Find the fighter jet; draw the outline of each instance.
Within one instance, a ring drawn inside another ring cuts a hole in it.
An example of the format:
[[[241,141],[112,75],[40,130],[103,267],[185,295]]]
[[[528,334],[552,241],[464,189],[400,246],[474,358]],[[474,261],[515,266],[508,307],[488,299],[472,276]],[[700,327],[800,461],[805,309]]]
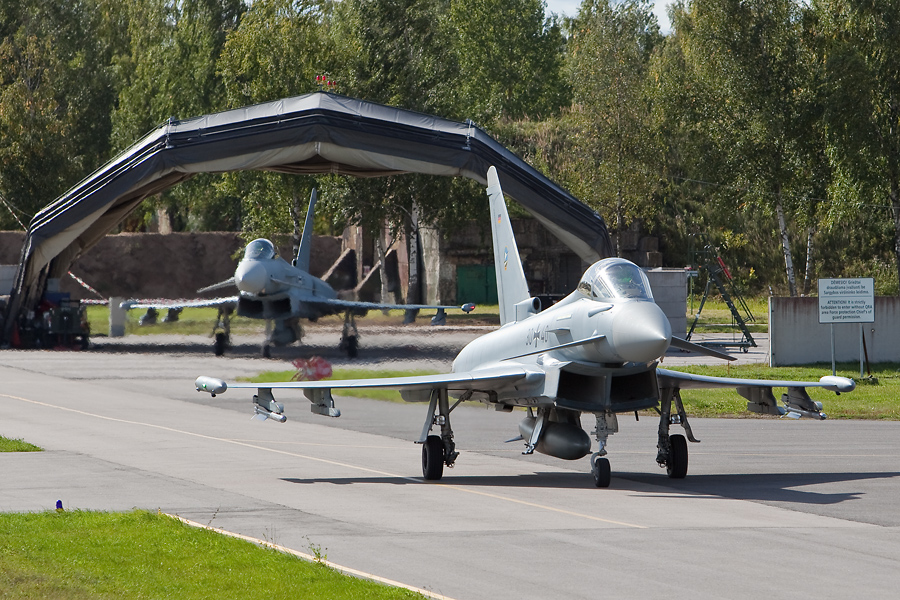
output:
[[[122,303],[121,307],[127,309],[146,309],[153,320],[158,310],[169,310],[166,320],[177,320],[178,310],[189,307],[218,307],[218,318],[213,330],[215,355],[222,355],[230,343],[230,319],[232,314],[266,321],[266,336],[262,346],[262,356],[269,357],[271,345],[282,346],[301,340],[302,330],[299,320],[304,319],[314,322],[321,317],[341,313],[345,315],[340,346],[352,359],[358,354],[358,335],[354,316],[364,316],[368,310],[400,309],[406,310],[436,309],[437,313],[432,320],[433,324],[444,324],[447,309],[460,309],[468,313],[474,309],[474,305],[452,306],[413,304],[387,304],[339,299],[336,291],[324,281],[309,273],[313,232],[313,216],[318,193],[313,189],[297,255],[290,264],[278,256],[272,242],[266,239],[255,239],[247,245],[233,277],[197,291],[201,293],[235,286],[240,295],[213,299],[182,302],[147,302],[131,300]]]
[[[545,310],[529,292],[495,167],[487,174],[501,327],[469,343],[456,357],[450,373],[439,375],[330,381],[253,384],[228,384],[220,379],[201,375],[195,382],[196,389],[216,396],[231,388],[257,388],[253,401],[257,418],[285,422],[283,405],[274,400],[272,389],[300,389],[311,402],[312,412],[333,417],[341,416],[331,393],[332,389],[396,387],[406,401],[429,403],[419,442],[422,446],[422,471],[425,480],[440,480],[444,466],[453,466],[458,456],[450,416],[462,401],[479,401],[506,412],[522,406],[528,411],[517,427],[527,455],[536,451],[562,459],[577,460],[591,453],[593,442],[582,426],[582,416],[594,416],[593,433],[597,446],[590,459],[594,485],[601,488],[610,486],[611,469],[607,454],[608,438],[618,431],[617,415],[650,409],[660,412],[656,462],[673,478],[685,478],[688,468],[687,440],[695,442],[680,395],[680,389],[730,387],[747,399],[749,411],[776,415],[825,419],[821,404],[811,399],[804,388],[819,387],[838,393],[853,391],[856,382],[842,377],[826,376],[815,382],[753,380],[700,376],[658,368],[659,360],[671,345],[727,359],[728,355],[673,337],[667,317],[654,302],[648,279],[639,266],[620,258],[606,258],[588,267],[574,292]],[[778,404],[771,389],[788,388]],[[682,426],[686,434],[670,434],[671,425]]]

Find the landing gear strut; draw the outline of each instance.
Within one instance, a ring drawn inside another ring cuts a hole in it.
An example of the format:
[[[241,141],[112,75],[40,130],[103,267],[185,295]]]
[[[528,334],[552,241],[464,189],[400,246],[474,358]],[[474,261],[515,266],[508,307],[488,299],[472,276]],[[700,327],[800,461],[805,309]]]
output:
[[[684,479],[688,470],[688,448],[685,436],[679,434],[669,435],[670,424],[681,424],[685,431],[688,440],[695,443],[700,441],[693,436],[680,395],[680,391],[676,388],[666,388],[661,390],[660,416],[657,463],[662,467],[666,468],[669,478],[676,479]],[[672,416],[672,406],[674,400],[676,414]]]
[[[611,482],[611,469],[609,461],[605,456],[607,454],[606,447],[608,441],[608,437],[618,432],[618,424],[616,414],[612,412],[595,413],[596,419],[596,426],[593,433],[598,442],[598,451],[591,456],[591,473],[593,477],[595,486],[599,488],[606,488],[610,486]]]
[[[432,390],[427,418],[419,442],[423,444],[422,455],[422,472],[425,480],[434,481],[441,479],[444,465],[452,469],[459,453],[455,451],[455,446],[452,429],[450,425],[450,412],[458,405],[461,400],[450,407],[446,387]],[[439,425],[441,429],[441,435],[428,435],[434,425]]]

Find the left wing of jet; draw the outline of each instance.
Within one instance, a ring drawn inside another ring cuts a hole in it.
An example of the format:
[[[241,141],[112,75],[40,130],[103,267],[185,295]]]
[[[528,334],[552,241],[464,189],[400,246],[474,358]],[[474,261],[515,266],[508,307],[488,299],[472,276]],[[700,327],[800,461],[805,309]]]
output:
[[[822,404],[811,399],[805,389],[811,387],[822,388],[836,393],[849,392],[855,389],[855,382],[851,379],[835,376],[824,376],[818,381],[763,380],[706,376],[658,368],[657,375],[660,388],[689,389],[733,388],[742,396],[748,400],[748,410],[759,413],[800,417],[804,416],[825,419],[826,415],[822,411]],[[772,388],[787,388],[787,392],[782,395],[783,408],[777,404]]]
[[[465,304],[461,306],[449,305],[400,304],[387,304],[372,302],[352,301],[314,296],[301,296],[299,300],[303,303],[316,304],[347,309],[382,310],[388,309],[393,310],[425,310],[429,309],[442,310],[460,309],[466,312],[470,312],[475,308],[474,304]]]

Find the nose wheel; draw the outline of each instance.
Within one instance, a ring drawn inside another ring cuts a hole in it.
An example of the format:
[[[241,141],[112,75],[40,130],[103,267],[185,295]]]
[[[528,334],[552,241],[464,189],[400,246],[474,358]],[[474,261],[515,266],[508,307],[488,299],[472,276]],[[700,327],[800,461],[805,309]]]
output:
[[[611,469],[609,459],[596,454],[591,457],[591,474],[592,474],[595,486],[599,488],[608,488],[611,483]]]

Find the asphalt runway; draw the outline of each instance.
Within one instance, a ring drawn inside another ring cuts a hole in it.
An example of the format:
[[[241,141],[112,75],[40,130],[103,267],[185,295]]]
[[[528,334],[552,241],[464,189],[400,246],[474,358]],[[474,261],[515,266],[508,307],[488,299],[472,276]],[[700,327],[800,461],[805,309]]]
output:
[[[97,340],[95,350],[84,352],[0,351],[0,434],[42,445],[44,453],[0,454],[0,511],[50,511],[59,498],[69,510],[158,510],[309,553],[317,549],[335,563],[455,599],[590,598],[605,596],[628,598],[894,598],[900,578],[900,423],[865,421],[800,421],[773,419],[695,419],[690,423],[701,444],[691,444],[689,477],[672,482],[654,462],[657,420],[620,417],[620,432],[610,439],[611,488],[595,489],[588,471],[588,459],[567,462],[540,455],[521,456],[522,442],[504,443],[516,433],[519,416],[461,405],[452,416],[460,457],[440,482],[422,482],[418,438],[426,406],[337,397],[343,415],[337,420],[311,414],[303,395],[281,393],[289,420],[283,424],[251,421],[250,395],[234,389],[213,399],[192,389],[199,374],[229,378],[290,367],[291,353],[261,360],[248,340],[223,359],[201,351],[201,340],[158,343],[155,340]],[[405,351],[386,350],[389,359],[407,367],[443,368],[466,332],[416,333]],[[375,367],[382,363],[375,331],[363,338],[361,363]],[[691,359],[672,355],[664,365]]]

